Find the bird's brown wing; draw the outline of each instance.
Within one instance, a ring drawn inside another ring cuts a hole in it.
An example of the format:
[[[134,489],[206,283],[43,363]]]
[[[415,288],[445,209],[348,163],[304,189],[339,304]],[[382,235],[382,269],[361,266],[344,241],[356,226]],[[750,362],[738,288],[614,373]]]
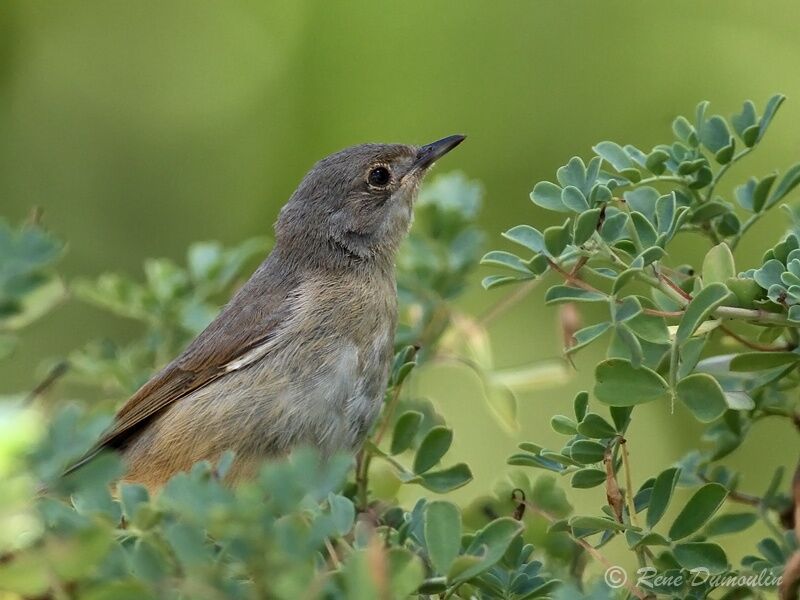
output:
[[[111,426],[85,456],[66,470],[65,474],[72,472],[90,460],[104,448],[121,448],[153,418],[172,404],[226,375],[226,366],[261,345],[267,343],[279,324],[286,318],[290,310],[290,287],[285,280],[269,292],[263,291],[263,278],[269,274],[262,272],[266,264],[249,280],[220,314],[180,355],[139,389],[119,410]]]

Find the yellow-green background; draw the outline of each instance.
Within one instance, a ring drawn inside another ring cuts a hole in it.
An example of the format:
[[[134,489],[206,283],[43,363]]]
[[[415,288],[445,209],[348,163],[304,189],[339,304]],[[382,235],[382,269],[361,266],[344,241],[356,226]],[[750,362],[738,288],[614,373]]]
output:
[[[277,211],[312,162],[331,151],[362,141],[426,142],[453,133],[467,133],[470,139],[439,165],[440,170],[459,168],[485,184],[486,202],[481,222],[494,246],[502,246],[498,232],[524,221],[542,228],[552,221],[528,201],[529,189],[575,153],[588,157],[592,143],[607,138],[648,148],[667,139],[673,115],[692,112],[697,100],[710,99],[713,111],[730,115],[746,97],[762,104],[775,91],[789,96],[762,148],[749,161],[733,169],[722,193],[751,172],[760,175],[800,159],[800,8],[796,2],[697,2],[417,1],[413,2],[99,1],[53,2],[6,0],[0,10],[0,214],[17,222],[34,206],[44,207],[48,225],[70,244],[62,269],[67,278],[113,270],[137,274],[144,257],[167,256],[180,260],[188,243],[216,238],[229,244],[270,230]],[[521,433],[513,437],[502,432],[481,402],[477,381],[452,370],[423,376],[417,384],[434,398],[456,430],[455,452],[474,467],[477,480],[457,495],[464,500],[489,489],[518,440],[533,439],[558,447],[562,441],[546,426],[552,413],[568,411],[575,391],[590,386],[595,351],[579,358],[574,379],[562,387],[521,395]],[[0,393],[28,389],[36,380],[38,363],[101,335],[125,339],[129,325],[70,301],[32,327],[15,357],[0,368]],[[629,438],[635,483],[680,457],[699,431],[685,413],[659,404],[640,408]],[[559,354],[561,341],[550,309],[535,295],[493,325],[493,346],[498,366],[514,366]],[[793,464],[798,439],[787,423],[767,420],[729,461],[744,472],[742,488],[760,492],[771,474],[761,463]],[[756,227],[737,253],[739,268],[752,266],[766,246],[784,230],[778,212]],[[479,312],[508,291],[482,292],[476,283],[463,302],[466,309]],[[702,241],[685,238],[678,249],[677,261],[702,251]],[[597,507],[603,495],[596,490],[575,494],[581,508]]]

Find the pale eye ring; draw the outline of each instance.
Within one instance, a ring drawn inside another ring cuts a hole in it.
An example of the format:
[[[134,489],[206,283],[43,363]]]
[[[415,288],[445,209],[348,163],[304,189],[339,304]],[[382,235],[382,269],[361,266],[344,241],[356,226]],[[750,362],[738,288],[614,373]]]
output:
[[[369,185],[380,188],[385,187],[391,182],[391,174],[389,170],[386,166],[380,165],[375,167],[374,167],[369,171],[367,179]]]

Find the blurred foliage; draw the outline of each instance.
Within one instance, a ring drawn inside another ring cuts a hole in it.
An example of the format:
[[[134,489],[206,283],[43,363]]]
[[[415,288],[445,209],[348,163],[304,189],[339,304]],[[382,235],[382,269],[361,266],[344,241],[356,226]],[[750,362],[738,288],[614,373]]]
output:
[[[535,184],[530,199],[540,207],[563,214],[564,222],[542,230],[523,224],[504,232],[504,237],[526,250],[524,257],[501,249],[487,253],[482,262],[511,272],[483,279],[486,289],[556,275],[559,281],[546,289],[546,304],[598,303],[608,316],[567,335],[567,356],[607,337],[607,357],[596,365],[593,396],[610,413],[610,420],[591,410],[589,394],[583,391],[575,397],[573,414],[553,416],[551,428],[568,439],[560,450],[524,442],[508,463],[553,471],[569,478],[572,488],[602,488],[605,496],[600,515],[575,516],[552,523],[551,531],[569,530],[576,539],[598,536],[595,549],[622,535],[642,568],[651,566],[668,575],[705,568],[712,576],[737,574],[715,537],[748,529],[759,517],[772,534],[757,544],[760,554],[743,557],[741,569],[753,573],[767,572],[776,581],[785,572],[782,596],[800,581],[800,570],[788,566],[800,558],[792,517],[800,492],[783,493],[783,467],[763,453],[760,468],[775,471],[771,483],[761,496],[741,493],[738,472],[718,462],[746,442],[755,422],[777,416],[800,428],[798,400],[800,349],[800,238],[791,230],[750,269],[738,273],[732,252],[744,235],[770,209],[780,205],[800,183],[800,164],[761,178],[752,177],[734,190],[737,204],[716,189],[730,167],[760,145],[785,97],[775,94],[759,113],[750,100],[730,120],[708,113],[708,102],[700,102],[692,119],[680,116],[672,122],[673,141],[645,150],[608,141],[598,143],[588,164],[576,156],[557,170],[557,183],[546,181]],[[680,401],[690,414],[706,427],[698,446],[676,465],[658,473],[656,469],[636,491],[631,486],[627,431],[640,404]],[[672,598],[704,597],[715,588],[683,579],[630,591],[641,596],[650,588]],[[707,238],[709,249],[692,264],[674,265],[669,254],[687,232]],[[678,484],[697,488],[667,530],[658,527]],[[751,512],[712,518],[727,498],[751,506]]]

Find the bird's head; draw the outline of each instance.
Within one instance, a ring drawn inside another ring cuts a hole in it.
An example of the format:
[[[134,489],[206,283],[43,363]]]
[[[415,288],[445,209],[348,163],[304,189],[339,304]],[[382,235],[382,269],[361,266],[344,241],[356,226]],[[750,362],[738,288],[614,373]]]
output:
[[[344,149],[319,161],[305,177],[289,201],[282,209],[276,225],[277,247],[288,257],[298,260],[309,260],[324,266],[331,264],[359,264],[392,260],[412,221],[413,207],[421,181],[433,163],[464,140],[463,135],[453,135],[421,147],[398,144],[365,144]]]

